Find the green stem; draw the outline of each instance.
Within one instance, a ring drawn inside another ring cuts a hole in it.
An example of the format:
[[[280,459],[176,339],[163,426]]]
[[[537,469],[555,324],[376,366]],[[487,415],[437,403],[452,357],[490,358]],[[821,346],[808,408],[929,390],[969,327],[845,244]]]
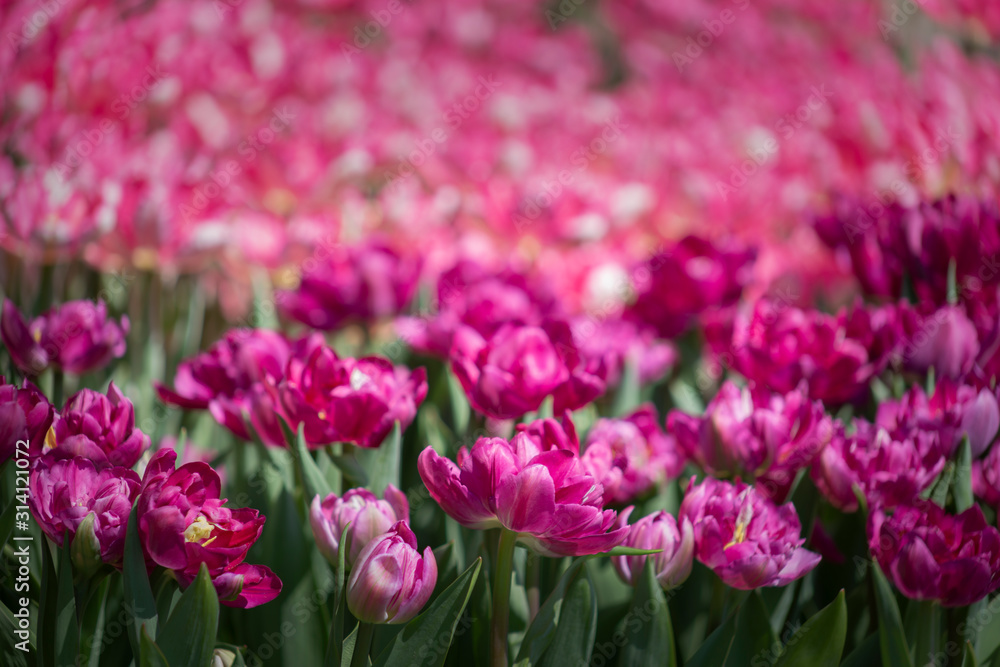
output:
[[[537,614],[540,606],[540,557],[530,551],[527,555],[525,570],[526,588],[529,616],[528,621],[529,625],[533,621]]]
[[[64,372],[60,369],[53,369],[53,373],[52,404],[61,410],[63,404],[64,380]]]
[[[497,553],[493,594],[492,626],[491,639],[491,667],[508,667],[508,638],[509,602],[514,549],[516,543],[517,533],[502,528]]]
[[[368,663],[368,657],[370,652],[375,624],[360,622],[358,628],[358,634],[351,662],[351,667],[367,667]]]
[[[918,605],[917,612],[917,627],[914,666],[919,667],[937,664],[941,629],[941,609],[935,601],[931,600],[913,601],[913,603]]]

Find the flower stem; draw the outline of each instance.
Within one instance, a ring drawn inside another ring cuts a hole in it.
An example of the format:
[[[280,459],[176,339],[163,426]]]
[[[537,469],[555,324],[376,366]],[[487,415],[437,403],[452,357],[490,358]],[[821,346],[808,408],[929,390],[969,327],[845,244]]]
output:
[[[527,555],[525,570],[526,588],[529,614],[528,623],[532,622],[538,613],[540,605],[540,556],[530,552]]]
[[[502,528],[495,564],[495,575],[493,593],[492,626],[491,641],[491,667],[508,667],[508,637],[509,603],[514,548],[516,543],[517,533]]]
[[[358,628],[358,634],[351,662],[351,667],[367,667],[368,663],[368,657],[370,652],[372,640],[374,632],[374,624],[362,622],[360,622]]]

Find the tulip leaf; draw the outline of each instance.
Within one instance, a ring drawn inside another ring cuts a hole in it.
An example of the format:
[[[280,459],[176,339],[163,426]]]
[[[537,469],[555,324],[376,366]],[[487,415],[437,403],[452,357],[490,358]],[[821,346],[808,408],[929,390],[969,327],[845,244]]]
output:
[[[970,642],[966,641],[964,647],[962,664],[961,662],[961,667],[978,667],[978,664],[974,650]]]
[[[841,667],[867,667],[878,664],[880,659],[880,641],[878,633],[873,633],[863,640],[847,658],[841,663]]]
[[[868,570],[872,573],[875,592],[875,598],[878,617],[878,628],[882,664],[903,667],[914,667],[906,641],[899,609],[893,592],[879,565],[876,563]]]
[[[21,650],[15,647],[19,639],[14,633],[18,628],[18,622],[13,613],[4,603],[0,602],[0,661],[7,667],[27,667],[27,657],[30,652]],[[28,641],[29,650],[33,650],[34,643]],[[31,633],[30,626],[27,631]]]
[[[140,656],[139,663],[140,667],[170,667],[170,664],[159,646],[150,638],[146,628],[144,626],[141,631],[140,646]]]
[[[558,622],[551,642],[538,664],[543,666],[582,665],[590,664],[592,652],[595,644],[598,614],[598,604],[595,586],[587,569],[583,568],[571,582],[562,601]]]
[[[720,667],[726,664],[729,655],[735,638],[736,630],[737,613],[731,613],[726,620],[707,637],[701,646],[689,660],[684,663],[684,667]]]
[[[343,623],[346,607],[346,597],[344,593],[344,586],[346,566],[346,555],[348,548],[346,544],[342,544],[338,551],[337,565],[334,574],[333,611],[330,634],[328,642],[325,663],[327,667],[338,667],[342,664],[349,664],[349,662],[343,662],[342,657],[344,650]],[[348,521],[341,534],[347,536],[352,522]]]
[[[633,412],[641,404],[641,385],[638,362],[630,356],[626,359],[612,409],[611,414],[616,417],[622,418]]]
[[[585,559],[581,558],[576,560],[562,575],[552,592],[543,604],[525,633],[515,661],[516,666],[521,667],[538,664],[554,636],[556,623],[558,619],[563,599],[570,583],[585,564]]]
[[[361,449],[356,453],[367,474],[368,487],[376,496],[382,496],[389,483],[398,488],[400,483],[401,438],[402,434],[401,427],[398,420],[389,435],[385,438],[379,447],[374,449]]]
[[[410,666],[439,667],[444,663],[457,626],[467,604],[481,568],[482,560],[478,559],[452,584],[446,589],[419,615],[406,624],[389,645],[373,662],[373,667],[406,667]]]
[[[612,639],[624,638],[624,643],[617,664],[624,667],[676,667],[677,663],[673,631],[666,597],[655,576],[652,559],[647,559],[630,608],[622,622],[621,628]]]
[[[157,617],[156,602],[151,589],[146,569],[145,559],[138,531],[137,508],[132,508],[126,533],[123,567],[124,608],[130,612],[131,618],[129,625],[129,639],[132,646],[133,654],[137,659],[140,654],[140,631],[144,625],[150,633],[155,634],[157,627]]]
[[[460,382],[450,368],[445,373],[447,378],[454,431],[456,435],[462,436],[467,433],[469,423],[471,414],[471,408],[468,399]]]
[[[780,644],[771,627],[770,614],[758,591],[752,591],[737,611],[735,630],[729,654],[725,663],[726,667],[741,667],[750,663],[758,656],[772,656],[780,651]]]
[[[212,661],[219,619],[219,600],[206,565],[202,563],[197,576],[184,592],[158,634],[157,643],[162,647],[163,653],[169,664],[208,667]]]
[[[79,629],[77,615],[70,550],[71,541],[68,534],[64,538],[64,545],[59,551],[59,555],[57,579],[57,599],[55,621],[55,641],[53,652],[57,665],[70,665],[75,661],[79,646]]]
[[[111,577],[105,577],[85,605],[81,622],[80,655],[77,664],[86,667],[99,667],[104,635],[106,605],[111,582]]]
[[[661,549],[643,549],[625,546],[616,546],[609,551],[601,554],[595,554],[594,557],[609,556],[628,556],[649,555],[659,553],[663,550]]]
[[[343,652],[341,658],[341,664],[346,665],[350,665],[353,659],[354,650],[357,642],[359,625],[359,623],[344,640],[343,645]]]
[[[968,436],[963,436],[959,450],[955,476],[953,494],[957,512],[961,513],[970,508],[974,502],[971,478],[972,461],[971,448]]]
[[[304,433],[304,424],[300,424],[296,435],[291,435],[286,430],[286,436],[290,437],[294,447],[293,456],[304,486],[305,496],[307,506],[317,494],[322,500],[332,492],[328,481],[319,469],[312,457],[306,445]]]
[[[847,634],[847,610],[845,594],[843,588],[831,603],[811,617],[797,632],[785,642],[784,652],[775,667],[794,667],[798,665],[808,665],[812,667],[837,667],[840,663]]]

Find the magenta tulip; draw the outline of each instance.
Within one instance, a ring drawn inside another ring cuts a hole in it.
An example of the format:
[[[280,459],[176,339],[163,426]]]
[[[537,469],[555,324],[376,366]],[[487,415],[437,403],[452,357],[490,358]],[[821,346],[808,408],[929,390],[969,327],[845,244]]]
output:
[[[647,559],[652,559],[654,576],[665,591],[681,585],[691,573],[695,547],[692,523],[685,516],[678,522],[674,516],[664,511],[660,511],[642,518],[629,526],[629,534],[623,546],[646,550],[661,549],[657,554],[632,556],[615,556],[611,558],[612,565],[623,581],[633,587],[638,583]],[[634,508],[628,507],[619,516],[619,523],[624,526]]]
[[[405,521],[399,521],[386,532],[370,541],[358,556],[348,581],[346,594],[348,607],[353,615],[363,623],[390,624],[406,623],[419,613],[432,595],[437,579],[437,565],[432,549],[426,546],[423,553],[419,552],[416,538]]]
[[[265,381],[275,382],[282,377],[291,351],[291,344],[281,333],[263,329],[236,329],[228,332],[225,337],[194,358],[181,362],[176,372],[173,391],[159,383],[154,383],[160,399],[167,404],[190,410],[208,410],[217,421],[241,439],[252,440],[245,417],[249,416],[251,423],[264,443],[273,446],[283,446],[285,441],[273,399],[264,386]]]
[[[312,500],[309,518],[313,534],[320,551],[332,565],[337,566],[339,549],[346,545],[348,549],[345,559],[346,567],[351,567],[364,547],[376,537],[387,531],[398,521],[409,522],[409,506],[405,495],[391,484],[386,487],[383,501],[366,489],[350,489],[342,497],[332,494],[321,500],[318,495]]]
[[[603,487],[586,470],[574,452],[557,448],[542,452],[526,433],[519,433],[509,442],[501,438],[480,438],[469,452],[460,449],[458,466],[428,447],[419,455],[418,470],[431,495],[451,517],[466,527],[481,529],[503,527],[518,534],[518,541],[539,554],[556,556],[602,553],[621,543],[627,533],[627,527],[614,529],[615,511],[603,509]]]
[[[948,514],[940,506],[928,501],[917,501],[898,508],[889,516],[879,508],[873,511],[868,522],[869,547],[881,568],[903,594],[911,599],[934,600],[947,607],[965,607],[981,599],[1000,588],[1000,531],[987,523],[979,507],[975,505],[957,516]]]
[[[111,382],[106,396],[90,389],[84,389],[70,397],[61,413],[56,419],[46,440],[46,447],[52,447],[52,454],[58,456],[82,456],[95,462],[99,467],[112,466],[133,467],[150,445],[150,437],[135,427],[134,406]]]
[[[801,526],[793,504],[776,505],[754,488],[739,482],[731,483],[708,477],[696,487],[692,478],[679,512],[679,521],[689,520],[693,524],[697,559],[710,568],[729,586],[745,590],[766,586],[783,586],[805,575],[819,563],[820,555],[802,548]]]
[[[124,316],[119,323],[109,318],[105,302],[73,301],[54,308],[28,323],[11,301],[4,300],[0,336],[18,367],[28,375],[37,375],[50,366],[79,375],[104,368],[112,359],[124,356],[130,320]]]
[[[306,442],[313,447],[322,447],[335,442],[351,442],[367,448],[378,448],[398,420],[403,430],[411,423],[427,393],[426,372],[422,367],[412,371],[380,357],[341,358],[316,335],[295,351],[288,363],[284,377],[276,389],[284,417],[294,430],[303,424]]]
[[[67,534],[72,542],[71,547],[77,567],[88,571],[98,562],[80,562],[79,554],[86,554],[84,561],[100,561],[120,568],[123,554],[126,528],[133,501],[139,491],[140,481],[136,472],[120,467],[98,467],[94,462],[82,457],[62,458],[43,456],[38,459],[29,476],[29,505],[34,518],[47,536],[61,547]]]
[[[991,507],[1000,511],[1000,447],[994,446],[987,452],[986,456],[973,462],[971,474],[971,479],[974,493]]]
[[[856,511],[859,505],[854,492],[855,486],[862,492],[870,506],[888,508],[910,502],[932,483],[944,467],[946,460],[937,433],[918,430],[906,435],[891,435],[885,428],[857,419],[853,423],[853,433],[848,433],[840,423],[829,445],[822,452],[811,470],[812,478],[822,493],[833,505],[846,512]]]
[[[7,384],[4,377],[0,375],[0,464],[14,457],[18,446],[18,442],[27,443],[26,451],[31,458],[36,457],[42,453],[45,437],[54,419],[54,408],[33,384],[25,380],[20,388],[11,384]]]
[[[757,489],[776,502],[783,501],[798,471],[810,465],[833,436],[833,427],[820,402],[808,400],[803,386],[784,395],[770,393],[765,390],[741,389],[727,381],[706,408],[704,416],[694,417],[675,410],[668,417],[668,430],[673,433],[681,450],[709,474],[756,478]]]
[[[672,437],[663,432],[658,423],[658,418],[652,405],[644,405],[627,417],[620,419],[600,419],[591,427],[581,458],[583,465],[604,488],[604,502],[627,502],[678,476],[682,471],[686,458]]]
[[[229,607],[253,607],[273,599],[280,592],[281,582],[268,568],[261,566],[241,567],[249,549],[260,536],[266,518],[253,509],[231,509],[224,507],[226,501],[220,498],[221,482],[216,472],[206,463],[194,462],[175,468],[176,454],[173,450],[159,450],[151,459],[144,474],[137,504],[140,537],[150,566],[157,565],[172,570],[181,586],[187,586],[197,575],[201,563],[205,563],[220,595],[220,601]]]

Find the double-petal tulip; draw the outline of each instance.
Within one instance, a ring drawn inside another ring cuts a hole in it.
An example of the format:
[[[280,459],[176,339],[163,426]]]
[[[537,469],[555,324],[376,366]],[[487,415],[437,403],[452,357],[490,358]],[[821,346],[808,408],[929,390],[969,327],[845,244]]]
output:
[[[46,451],[55,456],[82,456],[95,462],[99,467],[112,466],[133,467],[150,445],[150,437],[135,426],[134,406],[112,382],[105,395],[89,389],[80,390],[69,399],[46,437]]]
[[[752,391],[727,381],[708,405],[703,416],[692,416],[676,410],[671,412],[667,422],[668,430],[674,435],[681,450],[709,474],[755,478],[759,489],[777,502],[783,501],[799,469],[809,466],[833,436],[833,427],[820,402],[810,400],[802,387],[784,395],[771,393],[759,388]]]
[[[848,433],[840,423],[830,443],[822,452],[811,470],[812,479],[823,494],[833,505],[846,512],[857,511],[858,504],[854,486],[862,492],[870,506],[889,508],[912,501],[931,484],[944,467],[946,460],[938,435],[934,432],[917,430],[904,435],[894,435],[880,426],[857,419],[853,423],[853,433]]]
[[[367,448],[378,448],[398,420],[403,430],[411,423],[427,393],[426,371],[422,367],[412,371],[380,357],[341,358],[317,336],[311,338],[289,360],[284,377],[276,389],[284,417],[294,430],[303,424],[306,442],[311,446],[320,447],[336,442],[351,442]]]
[[[982,499],[991,507],[1000,510],[1000,447],[994,446],[987,452],[986,456],[973,462],[971,476],[973,490],[976,496]]]
[[[100,561],[116,566],[120,565],[123,555],[126,527],[133,502],[139,490],[140,480],[136,472],[120,467],[98,467],[93,461],[80,457],[58,459],[53,457],[43,456],[37,461],[29,476],[29,506],[36,521],[46,535],[61,547],[67,533],[71,543],[71,552],[78,568],[89,571]]]
[[[882,569],[904,595],[912,599],[935,600],[948,607],[963,607],[982,599],[1000,587],[1000,531],[987,523],[977,504],[957,516],[948,514],[937,504],[927,501],[916,501],[912,504],[899,507],[889,516],[881,509],[874,510],[869,518],[868,527],[869,548]]]
[[[383,501],[367,490],[358,488],[348,490],[342,497],[332,494],[321,500],[319,494],[312,500],[309,517],[310,525],[320,551],[334,567],[338,562],[339,549],[346,545],[349,550],[344,559],[347,567],[351,567],[364,547],[375,537],[388,531],[397,521],[409,521],[409,506],[405,495],[390,483],[385,490]]]
[[[690,520],[683,516],[680,521],[663,510],[641,518],[629,527],[629,533],[624,546],[645,550],[661,550],[651,555],[615,556],[611,558],[612,564],[619,576],[629,585],[636,586],[647,559],[652,559],[654,576],[665,591],[681,585],[691,573],[694,555],[694,532]],[[634,508],[628,506],[619,516],[619,522],[624,526]]]
[[[181,586],[187,586],[197,575],[201,563],[205,563],[222,603],[228,606],[247,608],[268,602],[280,593],[281,581],[268,568],[243,563],[247,552],[260,535],[266,517],[251,508],[235,509],[224,507],[225,500],[220,498],[221,483],[218,474],[205,462],[190,462],[175,469],[176,453],[169,449],[158,451],[147,464],[137,505],[140,538],[150,566],[155,564],[172,570]]]
[[[801,526],[795,509],[791,503],[776,505],[754,488],[739,482],[731,483],[708,477],[696,487],[692,478],[679,512],[679,521],[689,520],[693,524],[697,559],[710,568],[729,586],[745,590],[766,586],[783,586],[805,575],[819,563],[820,555],[802,548],[805,539],[800,536]]]
[[[252,440],[246,421],[247,416],[265,444],[283,447],[284,437],[272,397],[265,389],[264,381],[274,382],[282,376],[291,351],[291,345],[281,333],[263,329],[234,329],[204,352],[180,363],[174,378],[174,391],[159,383],[154,384],[161,401],[184,409],[209,410],[216,421],[244,440]]]
[[[668,435],[660,428],[655,410],[652,405],[644,405],[627,417],[619,419],[599,419],[589,432],[581,460],[584,466],[604,488],[604,502],[626,502],[645,493],[659,484],[676,477],[680,474],[686,459],[678,447],[673,437]]]
[[[0,375],[0,464],[15,456],[18,442],[27,442],[27,453],[33,457],[41,454],[45,437],[52,423],[54,416],[54,408],[33,384],[25,380],[20,388],[11,384],[7,384],[4,377]]]
[[[628,531],[627,527],[614,528],[616,512],[603,509],[603,487],[584,467],[574,452],[559,447],[540,452],[539,446],[526,432],[520,432],[509,442],[501,438],[479,438],[470,451],[460,450],[457,465],[428,447],[418,457],[418,470],[431,495],[447,514],[466,527],[478,529],[501,527],[518,534],[518,541],[539,554],[555,556],[571,556],[602,553],[621,543]]]
[[[372,540],[359,554],[347,583],[346,595],[348,607],[353,615],[363,623],[390,624],[405,623],[417,615],[430,598],[437,580],[437,565],[432,549],[428,546],[420,554],[415,536],[405,521],[399,521],[386,532]]]
[[[54,308],[28,323],[10,300],[4,300],[0,334],[16,365],[28,375],[37,375],[50,366],[75,374],[82,374],[105,367],[113,359],[124,355],[130,320],[124,316],[119,323],[108,317],[105,302],[73,301]]]

